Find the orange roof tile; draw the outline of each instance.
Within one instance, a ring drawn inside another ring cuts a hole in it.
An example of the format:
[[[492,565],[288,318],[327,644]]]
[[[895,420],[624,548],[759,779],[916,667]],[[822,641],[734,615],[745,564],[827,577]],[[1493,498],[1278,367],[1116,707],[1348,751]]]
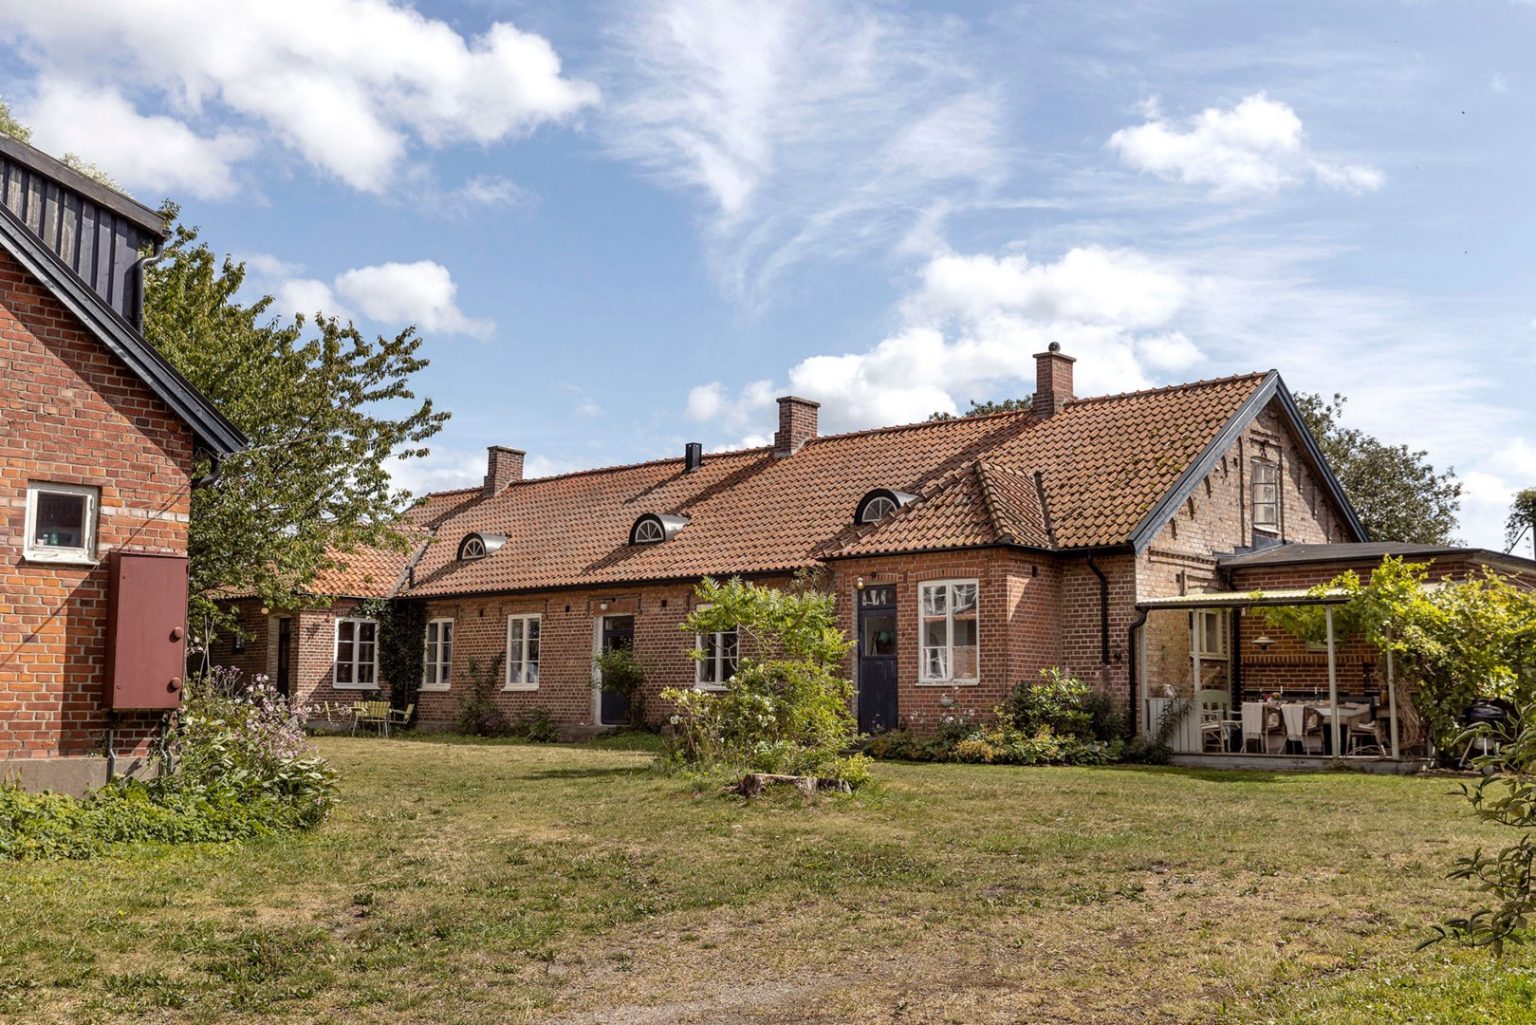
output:
[[[992,544],[1071,549],[1122,544],[1264,382],[1265,374],[1250,375],[1073,402],[1045,421],[1023,412],[923,423],[813,439],[792,456],[777,458],[769,448],[709,455],[700,469],[688,474],[679,458],[516,482],[489,498],[478,488],[432,495],[411,520],[435,528],[436,538],[420,557],[410,594],[424,596],[792,570],[828,557]],[[851,521],[859,499],[874,488],[890,488],[920,496],[878,525],[858,528]],[[685,515],[691,519],[670,541],[633,547],[627,541],[632,523],[644,513]],[[470,531],[506,535],[508,542],[484,560],[457,562],[457,542]]]

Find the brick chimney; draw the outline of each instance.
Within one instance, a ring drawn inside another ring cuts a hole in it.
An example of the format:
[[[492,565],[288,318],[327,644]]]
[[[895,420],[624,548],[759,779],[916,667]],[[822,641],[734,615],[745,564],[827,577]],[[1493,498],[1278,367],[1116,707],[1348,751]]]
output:
[[[1031,407],[1037,417],[1043,419],[1054,415],[1068,402],[1075,398],[1073,391],[1073,365],[1076,359],[1062,354],[1060,344],[1053,341],[1048,345],[1048,351],[1035,354],[1036,366],[1036,385]]]
[[[773,451],[776,457],[788,456],[799,450],[805,443],[817,436],[819,402],[793,396],[784,396],[777,400],[779,408],[779,428],[774,437]]]
[[[522,450],[501,446],[488,446],[487,472],[484,481],[484,492],[487,497],[493,496],[508,485],[523,480],[524,459],[526,453]]]

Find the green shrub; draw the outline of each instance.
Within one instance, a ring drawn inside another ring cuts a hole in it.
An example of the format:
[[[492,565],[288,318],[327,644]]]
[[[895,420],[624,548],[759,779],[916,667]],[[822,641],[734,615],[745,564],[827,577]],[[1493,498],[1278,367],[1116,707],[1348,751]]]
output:
[[[84,798],[28,793],[0,786],[0,858],[89,858],[124,844],[223,842],[242,840],[317,825],[335,803],[335,773],[310,748],[299,717],[262,676],[245,685],[237,671],[221,668],[189,682],[185,704],[156,751],[161,775],[151,780],[118,779]]]
[[[644,688],[647,678],[647,671],[629,647],[616,647],[601,651],[593,660],[600,687],[603,692],[621,696],[626,699],[629,715],[629,726],[636,727],[644,722]]]
[[[458,730],[465,735],[493,737],[506,735],[508,727],[507,721],[495,703],[494,696],[500,691],[504,655],[499,654],[484,668],[473,656],[469,659],[465,685],[460,692]]]
[[[537,743],[550,743],[560,740],[560,732],[558,724],[549,709],[541,705],[521,713],[514,717],[508,728],[509,735]]]
[[[843,674],[844,659],[851,647],[838,624],[835,598],[804,581],[793,589],[776,589],[733,580],[723,585],[707,579],[697,587],[698,605],[682,627],[700,635],[736,629],[743,652],[723,692],[673,688],[663,693],[676,709],[668,739],[668,759],[692,768],[721,773],[749,770],[837,779],[859,786],[868,778],[867,758],[851,753],[858,734],[851,710],[852,684]]]

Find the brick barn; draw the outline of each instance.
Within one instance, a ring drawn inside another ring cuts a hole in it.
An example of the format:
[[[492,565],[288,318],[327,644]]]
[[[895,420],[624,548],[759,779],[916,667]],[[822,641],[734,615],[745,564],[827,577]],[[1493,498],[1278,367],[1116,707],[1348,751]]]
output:
[[[77,791],[104,780],[111,762],[121,772],[140,764],[166,710],[178,703],[185,628],[186,554],[192,475],[201,455],[222,458],[243,446],[244,438],[153,350],[141,335],[144,258],[165,240],[161,216],[19,141],[0,135],[0,450],[0,507],[3,511],[4,558],[0,563],[0,779],[20,779],[25,785]]]
[[[1073,391],[1073,359],[1054,348],[1037,356],[1037,384],[1030,410],[822,436],[816,402],[781,397],[775,442],[762,448],[706,454],[693,444],[678,458],[525,480],[522,451],[493,446],[482,486],[430,495],[409,516],[426,538],[407,555],[365,554],[321,592],[343,596],[296,612],[244,606],[245,640],[225,640],[218,657],[285,680],[298,702],[347,701],[388,692],[377,666],[378,624],[360,610],[379,600],[420,603],[426,666],[415,698],[424,727],[452,727],[470,666],[504,658],[495,699],[507,716],[547,708],[570,736],[624,722],[628,709],[593,686],[593,655],[604,646],[630,645],[649,672],[647,715],[664,717],[663,687],[716,687],[731,673],[734,637],[696,638],[680,630],[703,575],[785,584],[798,570],[820,569],[858,646],[850,661],[861,729],[930,728],[947,712],[986,711],[1045,666],[1065,666],[1128,704],[1138,729],[1147,730],[1173,683],[1189,702],[1213,687],[1226,689],[1225,718],[1248,699],[1237,678],[1282,689],[1286,652],[1240,652],[1243,613],[1230,607],[1232,589],[1281,579],[1294,589],[1331,579],[1341,568],[1378,558],[1276,371],[1115,395],[1079,398]],[[1318,652],[1292,658],[1293,685],[1317,695],[1325,668]],[[1478,553],[1440,548],[1423,554],[1450,568],[1487,564]],[[1345,682],[1352,696],[1370,688],[1365,656],[1355,653]],[[1228,607],[1156,606],[1226,592]],[[712,654],[701,664],[688,655],[697,645]],[[1271,566],[1281,552],[1293,554],[1289,568]]]

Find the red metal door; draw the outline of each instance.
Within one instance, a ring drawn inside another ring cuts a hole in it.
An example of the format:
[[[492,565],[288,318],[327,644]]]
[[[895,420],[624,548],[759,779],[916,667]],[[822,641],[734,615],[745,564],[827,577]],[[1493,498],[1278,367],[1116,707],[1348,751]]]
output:
[[[171,709],[179,706],[185,669],[186,606],[188,589],[187,562],[184,556],[114,552],[110,554],[110,572],[106,670],[107,706],[116,709]]]

